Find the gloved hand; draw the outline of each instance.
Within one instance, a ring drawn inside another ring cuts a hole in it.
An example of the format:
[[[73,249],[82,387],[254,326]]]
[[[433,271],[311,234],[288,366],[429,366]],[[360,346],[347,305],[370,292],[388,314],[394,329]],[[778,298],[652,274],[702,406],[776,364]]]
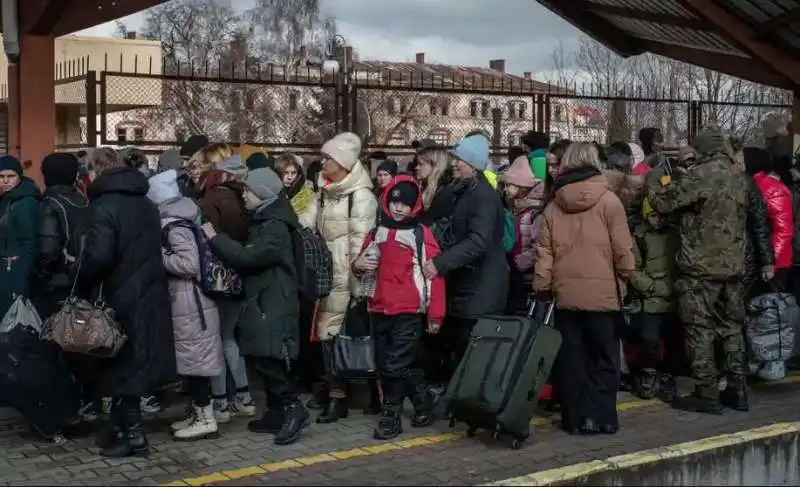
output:
[[[672,286],[668,283],[664,281],[654,281],[653,288],[653,293],[657,296],[663,298],[667,298],[671,296],[673,291]]]

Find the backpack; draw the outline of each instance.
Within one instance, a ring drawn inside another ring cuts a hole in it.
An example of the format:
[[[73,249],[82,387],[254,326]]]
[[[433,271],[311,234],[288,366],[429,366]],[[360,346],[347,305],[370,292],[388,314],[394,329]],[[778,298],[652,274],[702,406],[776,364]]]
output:
[[[291,236],[301,299],[305,301],[313,301],[326,297],[330,294],[333,283],[333,257],[320,232],[314,229],[306,228],[299,228],[290,232]]]
[[[209,239],[203,230],[192,221],[184,219],[177,219],[166,224],[162,229],[162,244],[164,248],[170,249],[168,237],[170,231],[175,228],[184,228],[189,230],[193,233],[198,249],[201,272],[197,283],[204,294],[213,299],[236,297],[241,295],[243,290],[243,280],[239,273],[224,265],[213,249]]]
[[[516,245],[516,224],[514,215],[507,210],[503,210],[503,230],[502,245],[505,252],[510,253]]]
[[[65,206],[61,198],[52,196],[47,196],[42,200],[47,201],[52,201],[63,217],[62,226],[66,238],[62,252],[68,265],[76,262],[81,251],[83,238],[87,230],[88,218],[87,211],[80,214],[73,212],[72,224]]]

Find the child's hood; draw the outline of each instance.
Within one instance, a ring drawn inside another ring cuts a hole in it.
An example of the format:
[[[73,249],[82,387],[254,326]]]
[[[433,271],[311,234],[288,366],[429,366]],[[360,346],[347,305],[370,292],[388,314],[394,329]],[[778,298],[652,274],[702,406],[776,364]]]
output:
[[[383,191],[380,198],[380,204],[383,212],[388,215],[391,214],[389,210],[389,196],[396,185],[403,182],[412,183],[417,187],[417,199],[411,210],[410,217],[413,218],[419,215],[423,208],[422,191],[421,191],[417,182],[413,177],[407,174],[399,174],[393,178]]]

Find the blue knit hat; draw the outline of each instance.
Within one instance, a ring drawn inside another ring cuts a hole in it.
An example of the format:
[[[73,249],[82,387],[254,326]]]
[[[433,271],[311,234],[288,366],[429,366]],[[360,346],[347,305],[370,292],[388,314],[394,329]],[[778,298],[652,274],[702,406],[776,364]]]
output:
[[[490,163],[489,158],[489,141],[484,135],[476,134],[464,138],[456,145],[452,154],[454,157],[464,162],[479,171],[485,171],[488,167]]]
[[[10,170],[16,172],[20,176],[24,176],[24,170],[22,165],[19,160],[15,157],[11,155],[4,155],[0,157],[0,171],[6,170]]]

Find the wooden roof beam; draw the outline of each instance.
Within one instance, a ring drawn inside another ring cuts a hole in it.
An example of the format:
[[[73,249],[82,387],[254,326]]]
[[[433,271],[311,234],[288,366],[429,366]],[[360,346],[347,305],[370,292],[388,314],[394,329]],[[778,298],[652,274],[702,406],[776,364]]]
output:
[[[604,44],[622,56],[630,56],[644,53],[640,42],[598,14],[586,10],[571,0],[566,1],[560,0],[536,0],[541,4],[580,30],[584,32],[599,42]]]
[[[774,46],[757,40],[757,34],[755,30],[731,14],[711,0],[678,0],[682,5],[699,17],[704,18],[714,26],[719,34],[731,41],[735,46],[752,57],[755,62],[781,75],[787,81],[779,86],[785,87],[790,86],[796,88],[800,82],[800,63]]]
[[[752,59],[720,53],[651,41],[644,41],[644,48],[651,53],[699,66],[757,83],[788,89],[793,89],[793,85],[787,81],[784,76],[770,69],[752,69]]]
[[[774,17],[758,25],[755,30],[756,30],[757,37],[763,37],[772,34],[776,30],[781,28],[793,22],[800,21],[800,6],[787,11],[780,15]]]
[[[573,8],[580,9],[585,11],[616,16],[642,21],[655,23],[688,29],[701,30],[705,31],[709,30],[709,24],[703,19],[684,17],[648,11],[613,5],[602,4],[593,2],[586,0],[570,0],[569,2]]]
[[[46,3],[38,18],[29,31],[33,35],[48,35],[52,33],[53,29],[56,25],[70,8],[75,0],[51,0]]]

